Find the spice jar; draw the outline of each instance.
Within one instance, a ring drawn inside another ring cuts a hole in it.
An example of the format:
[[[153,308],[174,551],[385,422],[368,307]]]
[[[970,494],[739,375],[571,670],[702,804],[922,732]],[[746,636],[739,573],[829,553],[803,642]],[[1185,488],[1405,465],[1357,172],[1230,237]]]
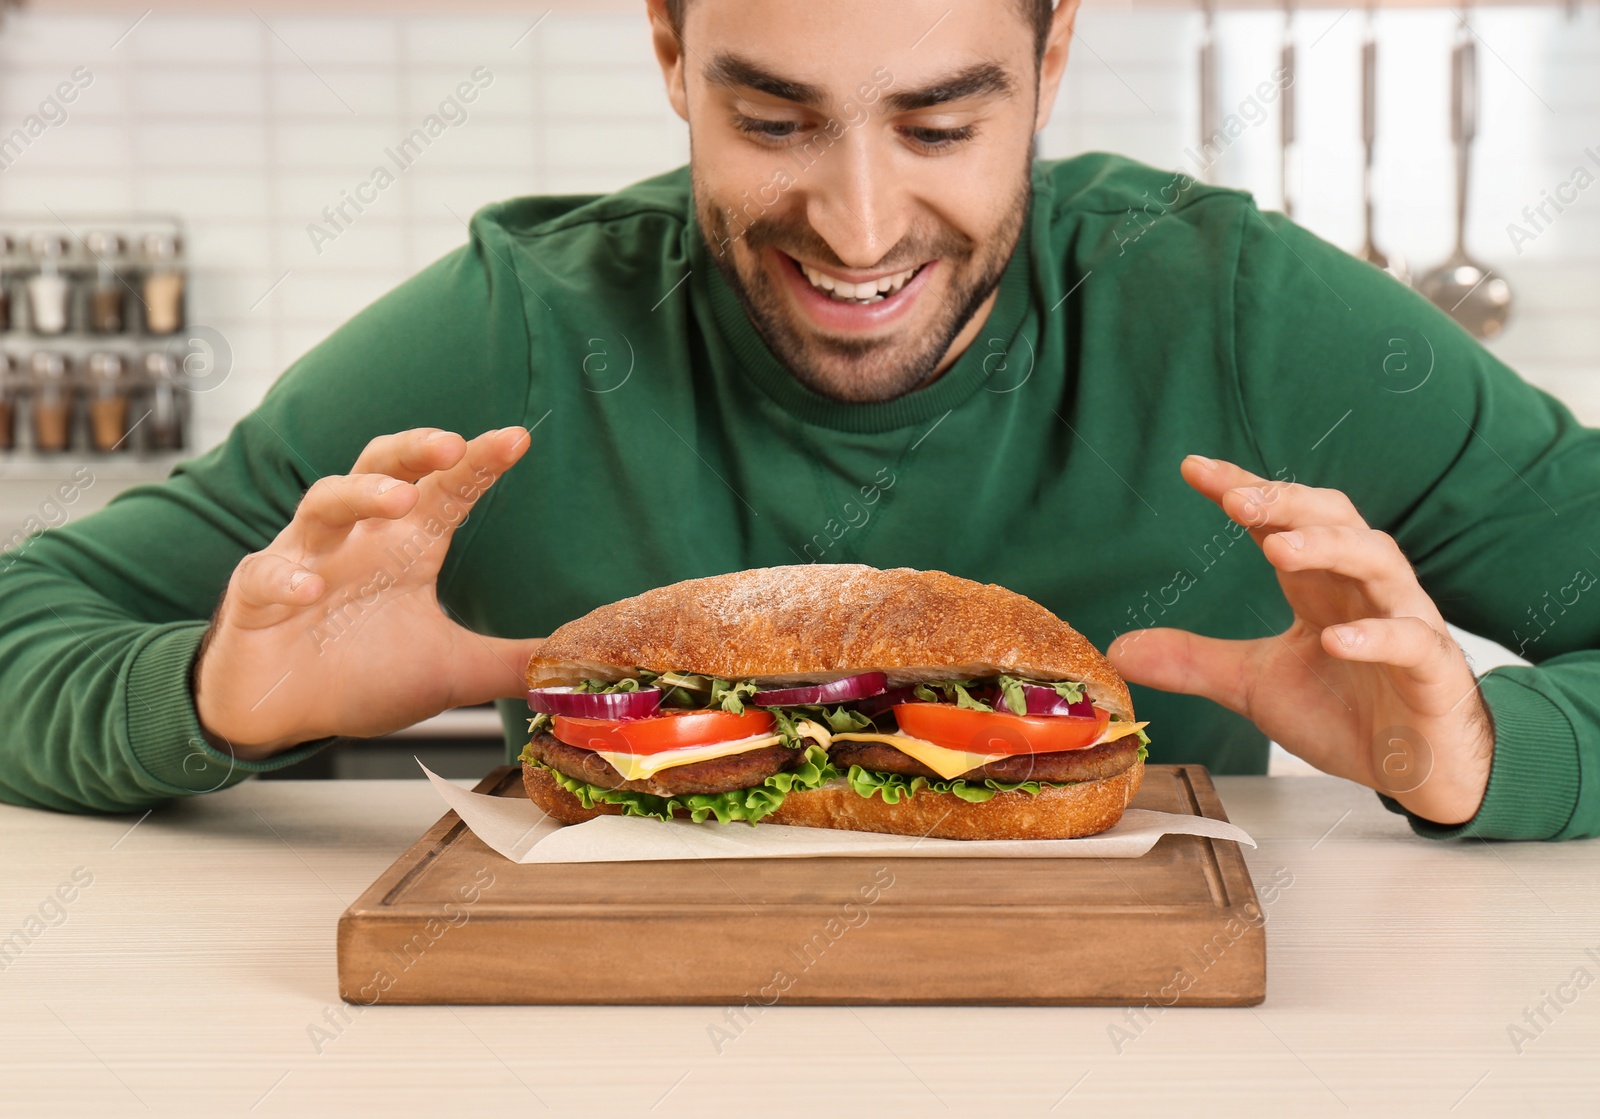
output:
[[[90,330],[98,334],[115,334],[124,331],[124,317],[125,287],[119,269],[125,249],[125,241],[119,234],[96,231],[89,234],[84,242],[97,264],[88,297],[88,314]]]
[[[94,353],[88,357],[86,390],[91,444],[95,451],[108,452],[121,448],[128,434],[129,401],[125,362],[122,356],[114,353]]]
[[[68,328],[69,279],[61,272],[61,262],[69,244],[62,235],[42,233],[33,237],[31,246],[39,271],[27,279],[28,307],[31,326],[34,332],[43,335],[59,335]]]
[[[142,287],[146,313],[146,330],[151,334],[165,335],[177,332],[182,327],[185,276],[179,261],[180,244],[176,236],[170,233],[158,232],[144,235],[142,249],[146,264]]]
[[[64,355],[40,350],[31,356],[33,440],[35,450],[42,452],[59,452],[68,449],[70,439],[72,402],[69,365]]]
[[[146,354],[144,361],[148,414],[142,424],[148,450],[179,450],[183,447],[185,420],[184,414],[184,390],[178,382],[178,371],[175,359],[167,353],[157,352]]]
[[[9,354],[0,354],[0,451],[10,451],[16,447],[16,423],[21,386],[18,382],[15,359]]]
[[[10,234],[0,233],[0,332],[10,331],[12,327],[11,293],[10,288],[15,262],[15,242]]]

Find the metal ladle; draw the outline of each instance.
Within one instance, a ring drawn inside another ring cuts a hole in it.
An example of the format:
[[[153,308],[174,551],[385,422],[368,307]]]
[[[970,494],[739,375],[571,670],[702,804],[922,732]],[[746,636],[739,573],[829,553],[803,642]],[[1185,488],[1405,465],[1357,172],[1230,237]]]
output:
[[[1364,243],[1358,254],[1360,258],[1387,272],[1402,283],[1410,284],[1410,272],[1403,258],[1397,254],[1389,256],[1376,247],[1373,236],[1373,209],[1372,186],[1376,130],[1377,101],[1376,76],[1377,45],[1372,26],[1372,10],[1367,10],[1367,35],[1362,47],[1362,109],[1364,154],[1363,181]]]
[[[1214,141],[1220,126],[1217,119],[1218,89],[1216,48],[1214,29],[1214,6],[1211,0],[1205,0],[1203,29],[1198,64],[1199,88],[1199,119],[1200,141],[1197,150],[1203,155]],[[1203,166],[1199,174],[1204,177],[1208,168]]]
[[[1513,301],[1509,283],[1468,256],[1464,242],[1471,144],[1477,131],[1478,91],[1475,48],[1471,31],[1463,17],[1452,54],[1452,134],[1456,149],[1456,243],[1452,256],[1421,279],[1417,289],[1473,335],[1481,340],[1499,335],[1509,318]]]
[[[1292,0],[1285,0],[1283,33],[1280,56],[1280,74],[1283,78],[1280,96],[1280,181],[1283,215],[1293,219],[1295,209],[1294,202],[1298,184],[1295,178],[1296,113],[1295,96],[1297,75]]]

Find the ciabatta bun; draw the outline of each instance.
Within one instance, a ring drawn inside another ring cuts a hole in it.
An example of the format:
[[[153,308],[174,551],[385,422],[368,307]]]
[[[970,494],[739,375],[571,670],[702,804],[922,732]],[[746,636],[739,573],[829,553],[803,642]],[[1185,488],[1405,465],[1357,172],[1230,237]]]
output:
[[[1067,839],[1099,833],[1117,824],[1142,782],[1144,763],[1138,759],[1131,768],[1111,778],[1070,785],[1044,786],[1037,795],[1022,791],[999,792],[987,802],[972,803],[950,794],[922,792],[891,805],[876,796],[867,799],[854,792],[845,781],[833,781],[819,789],[789,793],[778,810],[762,819],[764,823],[965,840],[1006,839]],[[531,800],[557,821],[570,824],[622,813],[621,806],[600,804],[588,810],[542,766],[523,763],[524,786]]]
[[[1093,703],[1125,720],[1134,719],[1128,688],[1103,655],[1081,634],[1038,603],[1013,591],[935,571],[875,568],[858,564],[814,564],[761,568],[680,582],[603,606],[556,629],[531,659],[526,674],[529,688],[576,684],[584,678],[619,679],[638,671],[686,671],[730,679],[755,678],[776,684],[822,682],[870,670],[885,671],[891,687],[931,679],[971,678],[1005,673],[1039,680],[1080,680]]]

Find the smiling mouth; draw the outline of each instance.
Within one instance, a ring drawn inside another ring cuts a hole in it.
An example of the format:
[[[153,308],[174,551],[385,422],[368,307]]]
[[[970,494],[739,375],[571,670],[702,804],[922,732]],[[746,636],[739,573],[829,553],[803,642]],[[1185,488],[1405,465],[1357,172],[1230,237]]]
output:
[[[837,302],[855,305],[867,305],[881,302],[896,294],[924,268],[925,264],[868,282],[852,283],[839,279],[790,257],[791,262],[813,288]]]

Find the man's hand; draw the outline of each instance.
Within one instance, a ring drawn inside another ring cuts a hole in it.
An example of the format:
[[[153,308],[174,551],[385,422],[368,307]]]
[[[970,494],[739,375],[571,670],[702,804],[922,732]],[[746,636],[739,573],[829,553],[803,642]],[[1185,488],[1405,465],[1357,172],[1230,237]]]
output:
[[[242,758],[258,759],[305,741],[332,735],[371,736],[394,731],[449,708],[522,694],[524,668],[539,639],[511,640],[481,636],[449,620],[437,599],[436,580],[453,535],[475,503],[530,446],[528,431],[514,426],[466,440],[453,433],[423,428],[372,439],[348,475],[322,477],[305,493],[290,523],[265,550],[246,556],[235,569],[194,671],[196,705],[203,728]]]
[[[1274,740],[1320,769],[1385,792],[1423,818],[1453,826],[1475,815],[1487,784],[1493,748],[1491,723],[1464,655],[1392,537],[1367,525],[1345,493],[1263,479],[1235,465],[1191,455],[1181,464],[1184,479],[1246,528],[1273,566],[1295,619],[1284,634],[1234,642],[1161,628],[1122,634],[1107,652],[1124,678],[1163,690],[1202,695],[1248,718]]]

